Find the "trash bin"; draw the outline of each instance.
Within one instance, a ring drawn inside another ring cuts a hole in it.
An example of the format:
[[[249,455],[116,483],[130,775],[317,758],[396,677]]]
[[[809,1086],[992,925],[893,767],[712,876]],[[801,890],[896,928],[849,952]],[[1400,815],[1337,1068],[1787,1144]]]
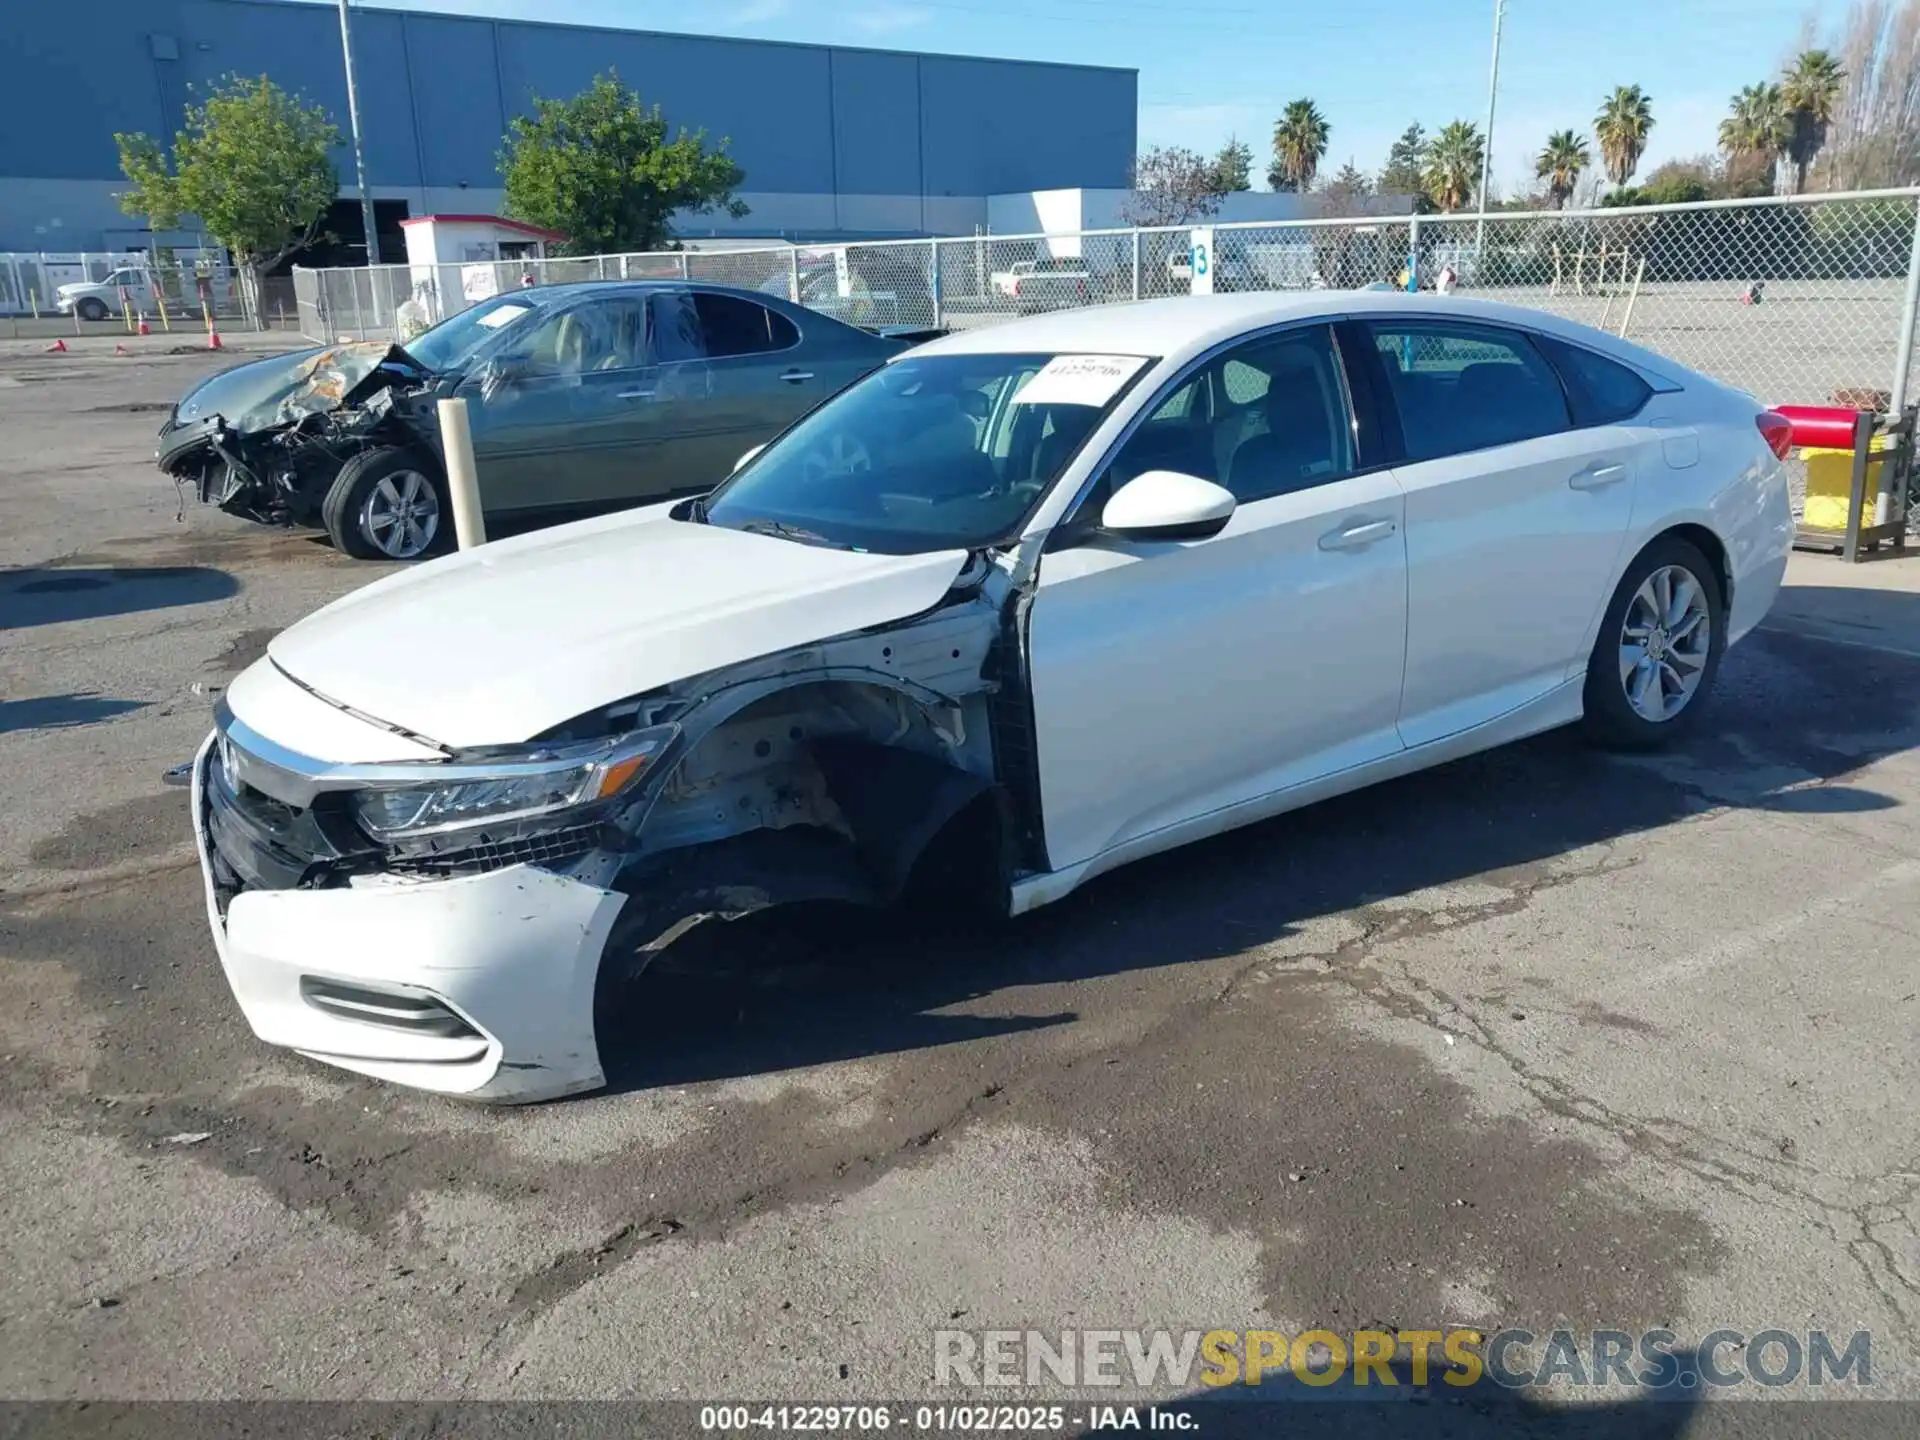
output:
[[[1802,523],[1811,528],[1844,531],[1848,524],[1854,454],[1851,449],[1811,447],[1801,451],[1806,467],[1806,495]],[[1882,460],[1869,458],[1863,504],[1863,525],[1875,524],[1875,500],[1879,492]],[[1869,451],[1870,457],[1886,451],[1891,437],[1881,433],[1872,440]]]

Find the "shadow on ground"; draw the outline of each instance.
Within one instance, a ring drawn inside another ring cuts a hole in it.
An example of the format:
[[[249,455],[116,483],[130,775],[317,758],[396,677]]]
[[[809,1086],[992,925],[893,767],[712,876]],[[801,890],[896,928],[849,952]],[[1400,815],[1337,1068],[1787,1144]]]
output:
[[[634,989],[616,1041],[603,1043],[603,1063],[614,1088],[642,1088],[748,1075],[1069,1023],[1072,1013],[949,1014],[997,994],[1239,954],[1295,935],[1304,922],[1471,878],[1508,891],[1491,909],[1523,908],[1533,891],[1567,878],[1555,862],[1567,854],[1686,819],[1719,804],[1818,815],[1890,809],[1895,800],[1843,778],[1876,759],[1920,744],[1920,663],[1871,651],[1841,651],[1805,636],[1760,633],[1728,658],[1717,703],[1691,742],[1651,762],[1625,761],[1588,750],[1571,731],[1560,731],[1315,806],[1129,866],[1012,925],[944,924],[837,909],[779,910],[696,928],[667,951]],[[1849,705],[1833,709],[1835,665],[1853,669]]]
[[[239,581],[226,571],[199,566],[107,567],[26,567],[0,571],[0,631],[188,606],[230,598],[240,590]]]
[[[0,700],[0,734],[22,731],[79,727],[95,723],[146,707],[150,702],[99,696],[91,693],[68,693],[18,700]]]

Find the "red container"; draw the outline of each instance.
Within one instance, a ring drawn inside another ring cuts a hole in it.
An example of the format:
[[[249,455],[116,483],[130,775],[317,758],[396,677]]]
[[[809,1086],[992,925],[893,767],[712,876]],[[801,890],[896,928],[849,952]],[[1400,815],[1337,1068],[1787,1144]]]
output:
[[[1792,443],[1797,448],[1823,448],[1852,450],[1859,412],[1848,408],[1832,406],[1777,405],[1772,408],[1790,421],[1792,428]]]

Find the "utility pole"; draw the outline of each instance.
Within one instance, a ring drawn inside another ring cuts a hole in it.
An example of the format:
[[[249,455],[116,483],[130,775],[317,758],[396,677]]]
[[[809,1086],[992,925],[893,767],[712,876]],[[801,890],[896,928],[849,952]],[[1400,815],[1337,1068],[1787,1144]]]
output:
[[[380,259],[374,205],[368,183],[364,159],[350,31],[349,0],[338,0],[342,50],[346,80],[352,151],[365,235],[368,266],[379,265]]]
[[[1488,199],[1493,148],[1494,125],[1505,0],[1494,0],[1493,42],[1483,159],[1477,209],[1480,217],[1477,225],[1475,255],[1477,263],[1483,251],[1485,230],[1485,215]]]

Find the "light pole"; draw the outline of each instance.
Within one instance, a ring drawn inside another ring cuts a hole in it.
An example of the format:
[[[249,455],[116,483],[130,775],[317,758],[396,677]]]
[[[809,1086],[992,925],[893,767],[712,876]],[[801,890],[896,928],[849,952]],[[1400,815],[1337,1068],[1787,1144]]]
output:
[[[1505,0],[1494,0],[1493,42],[1483,159],[1477,209],[1479,216],[1476,233],[1475,259],[1477,264],[1483,251],[1485,228],[1485,217],[1493,151],[1493,138],[1503,21]]]
[[[338,0],[342,51],[345,70],[352,150],[366,243],[368,266],[380,264],[380,258],[374,207],[365,169],[350,32],[349,0]]]

